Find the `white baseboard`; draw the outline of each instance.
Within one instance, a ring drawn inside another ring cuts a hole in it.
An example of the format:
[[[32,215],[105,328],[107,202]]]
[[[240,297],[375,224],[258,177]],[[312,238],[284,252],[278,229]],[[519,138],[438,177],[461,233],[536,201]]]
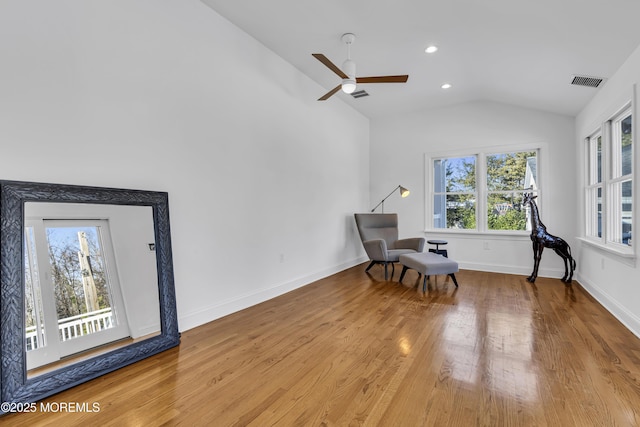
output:
[[[180,315],[178,321],[180,331],[182,332],[204,324],[276,297],[283,294],[362,263],[369,259],[365,257],[361,257],[339,264],[293,280],[267,288],[258,289],[254,292],[239,296],[235,298],[222,301],[191,313]]]
[[[629,311],[621,305],[613,298],[605,292],[586,279],[579,277],[577,280],[580,285],[595,299],[608,311],[636,336],[640,338],[640,317]]]
[[[532,266],[528,267],[497,264],[476,263],[472,262],[458,261],[459,265],[461,269],[499,273],[530,276],[532,270]],[[564,270],[544,268],[540,268],[538,272],[538,277],[555,278],[561,278],[564,274]]]

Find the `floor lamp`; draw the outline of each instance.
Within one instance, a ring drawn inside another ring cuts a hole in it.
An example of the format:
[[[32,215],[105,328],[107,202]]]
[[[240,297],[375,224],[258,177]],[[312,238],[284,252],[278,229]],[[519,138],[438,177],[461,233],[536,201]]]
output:
[[[372,209],[371,212],[374,212],[378,207],[382,205],[382,209],[381,213],[384,213],[384,204],[385,200],[391,196],[395,191],[399,189],[400,191],[401,197],[403,198],[407,197],[410,193],[410,191],[400,185],[397,186],[399,187],[394,188],[394,190],[381,200],[381,202]]]

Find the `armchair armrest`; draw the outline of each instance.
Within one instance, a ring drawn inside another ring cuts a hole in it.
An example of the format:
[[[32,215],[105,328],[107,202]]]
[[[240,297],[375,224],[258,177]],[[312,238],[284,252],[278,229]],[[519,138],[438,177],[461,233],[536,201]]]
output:
[[[426,240],[425,238],[419,237],[418,238],[414,238],[400,239],[395,242],[394,247],[396,249],[412,249],[418,252],[423,252]]]
[[[385,239],[370,239],[372,240],[363,241],[363,245],[367,254],[371,260],[382,261],[387,261],[387,245]]]

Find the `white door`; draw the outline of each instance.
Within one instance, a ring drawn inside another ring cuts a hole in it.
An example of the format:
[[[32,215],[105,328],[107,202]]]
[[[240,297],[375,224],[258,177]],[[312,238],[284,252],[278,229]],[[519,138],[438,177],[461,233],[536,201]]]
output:
[[[130,336],[116,268],[107,220],[61,220],[27,219],[25,230],[25,296],[27,368],[31,369],[57,361],[62,358]]]

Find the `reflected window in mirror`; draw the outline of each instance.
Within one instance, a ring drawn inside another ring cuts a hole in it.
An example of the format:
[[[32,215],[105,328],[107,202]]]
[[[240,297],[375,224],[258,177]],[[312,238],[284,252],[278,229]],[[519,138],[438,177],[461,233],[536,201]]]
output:
[[[28,369],[33,369],[71,355],[119,340],[130,337],[126,314],[118,280],[117,268],[107,220],[61,220],[31,219],[26,221],[25,234],[25,270],[30,276],[25,282],[25,337]]]

